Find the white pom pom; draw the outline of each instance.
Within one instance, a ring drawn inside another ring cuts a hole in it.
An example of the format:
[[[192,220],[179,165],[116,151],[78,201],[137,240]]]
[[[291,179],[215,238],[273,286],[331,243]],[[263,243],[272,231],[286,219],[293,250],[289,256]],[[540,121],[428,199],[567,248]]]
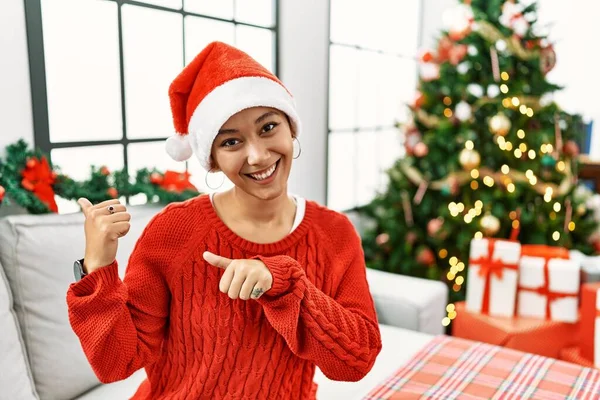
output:
[[[192,156],[193,152],[192,148],[186,136],[178,134],[175,134],[167,139],[165,145],[166,151],[174,160],[179,161],[186,161]]]

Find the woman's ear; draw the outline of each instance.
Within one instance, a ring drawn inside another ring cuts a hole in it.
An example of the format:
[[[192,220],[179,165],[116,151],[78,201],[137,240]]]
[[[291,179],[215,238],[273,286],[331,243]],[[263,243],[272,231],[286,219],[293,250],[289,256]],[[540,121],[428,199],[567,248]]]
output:
[[[220,169],[211,154],[210,158],[210,162],[209,164],[210,168],[209,172],[219,172],[220,170]]]

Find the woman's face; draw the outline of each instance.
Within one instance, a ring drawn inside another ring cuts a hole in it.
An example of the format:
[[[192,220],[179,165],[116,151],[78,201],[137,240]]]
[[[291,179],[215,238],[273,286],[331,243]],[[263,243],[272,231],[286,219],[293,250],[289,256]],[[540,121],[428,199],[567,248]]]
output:
[[[291,164],[293,157],[293,134],[286,115],[280,111],[272,108],[262,107],[253,107],[239,112],[228,119],[221,128],[212,145],[211,153],[214,167],[221,170],[238,188],[255,197],[266,200],[274,198],[283,194],[287,193],[287,182],[291,168]]]

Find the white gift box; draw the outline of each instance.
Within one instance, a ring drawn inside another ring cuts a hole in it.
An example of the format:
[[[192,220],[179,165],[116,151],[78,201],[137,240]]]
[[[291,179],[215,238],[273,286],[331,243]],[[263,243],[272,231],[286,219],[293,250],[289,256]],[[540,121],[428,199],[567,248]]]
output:
[[[553,258],[548,259],[542,256],[522,255],[519,265],[519,283],[517,315],[524,317],[530,317],[575,323],[578,319],[578,296],[580,288],[580,265],[577,261],[569,259]]]
[[[518,264],[521,252],[521,244],[513,241],[490,239],[472,239],[470,246],[470,258],[468,272],[466,299],[466,309],[471,312],[484,313],[495,316],[510,317],[514,315],[517,288]]]
[[[579,262],[581,269],[581,283],[587,283],[600,282],[600,256],[587,256],[581,252],[577,250],[572,250],[568,253],[570,254],[570,258]]]

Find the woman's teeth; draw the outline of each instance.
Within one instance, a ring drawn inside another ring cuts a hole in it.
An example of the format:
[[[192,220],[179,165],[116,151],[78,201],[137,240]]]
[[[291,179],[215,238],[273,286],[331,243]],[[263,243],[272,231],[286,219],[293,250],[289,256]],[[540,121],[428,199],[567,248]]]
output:
[[[256,180],[260,181],[268,178],[273,174],[277,166],[277,163],[275,163],[275,164],[262,174],[249,174],[250,176]]]

